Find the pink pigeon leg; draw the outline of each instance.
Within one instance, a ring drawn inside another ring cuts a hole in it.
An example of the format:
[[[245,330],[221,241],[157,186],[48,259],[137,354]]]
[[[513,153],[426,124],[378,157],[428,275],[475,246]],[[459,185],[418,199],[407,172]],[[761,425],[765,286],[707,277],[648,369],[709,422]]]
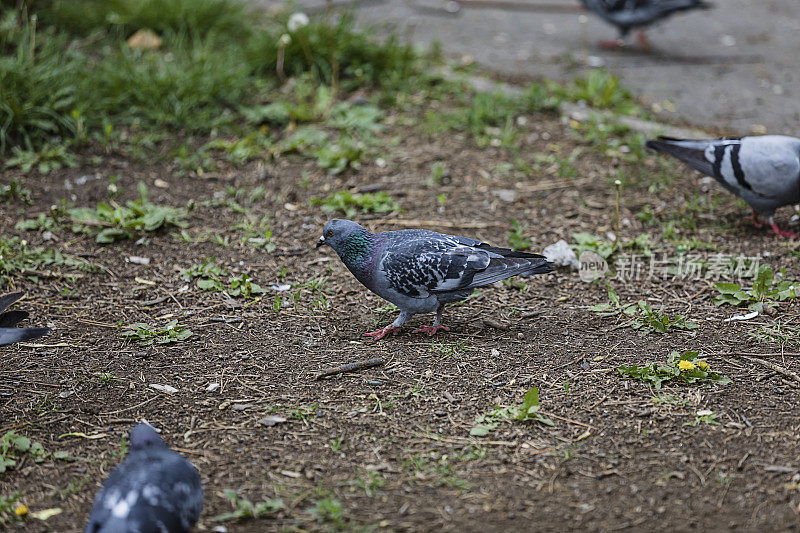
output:
[[[401,330],[392,323],[383,328],[377,330],[372,332],[364,333],[363,336],[373,337],[377,340],[379,340],[386,336],[388,333]]]
[[[764,223],[760,220],[759,213],[754,209],[753,208],[752,215],[752,222],[755,227],[761,229],[764,225]]]
[[[642,50],[646,52],[649,52],[651,48],[646,34],[644,30],[637,30],[637,40]]]
[[[774,221],[769,221],[773,232],[777,235],[783,237],[793,238],[797,238],[798,234],[785,230],[781,230],[778,226]]]
[[[422,326],[414,330],[413,329],[413,333],[419,333],[423,332],[428,334],[428,336],[432,336],[436,333],[441,330],[442,331],[449,332],[450,328],[441,324],[436,325],[428,326]]]
[[[622,39],[615,39],[613,40],[605,40],[599,41],[599,47],[604,50],[618,50],[622,48],[623,44]]]

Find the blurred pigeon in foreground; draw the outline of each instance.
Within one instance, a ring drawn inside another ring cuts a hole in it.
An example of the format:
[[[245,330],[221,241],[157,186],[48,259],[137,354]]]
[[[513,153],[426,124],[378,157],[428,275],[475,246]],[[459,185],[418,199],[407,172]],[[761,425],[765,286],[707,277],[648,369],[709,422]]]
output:
[[[15,328],[16,324],[28,317],[28,313],[24,311],[4,311],[11,305],[22,297],[24,293],[18,292],[0,296],[0,345],[4,345],[38,338],[43,336],[50,332],[50,328]]]
[[[779,207],[800,202],[800,139],[792,137],[775,135],[766,135],[730,139],[708,140],[682,140],[664,137],[646,142],[646,147],[672,155],[704,174],[713,177],[724,187],[747,202],[753,208],[753,222],[756,227],[764,226],[757,215],[764,216],[774,232],[781,237],[798,237],[794,233],[781,230],[773,219],[774,211]]]
[[[352,221],[335,219],[326,224],[317,246],[327,244],[333,248],[356,279],[373,292],[396,305],[400,310],[400,315],[393,323],[377,331],[365,334],[380,339],[390,332],[398,329],[414,314],[437,312],[433,325],[420,327],[413,333],[426,332],[431,336],[439,330],[450,331],[440,323],[445,304],[464,300],[478,287],[482,287],[515,275],[524,276],[551,272],[551,265],[543,256],[494,247],[473,239],[418,229],[391,231],[374,234]]]
[[[707,9],[712,6],[702,0],[581,0],[585,7],[619,29],[620,39],[625,39],[632,28],[640,28],[637,37],[641,46],[644,50],[649,48],[643,28],[671,15],[676,12],[694,9]],[[619,46],[619,41],[603,41],[600,45],[606,48],[615,48]]]
[[[203,502],[203,491],[199,473],[190,462],[169,448],[152,427],[143,423],[132,428],[130,435],[130,451],[126,459],[111,472],[96,497],[85,533],[187,533],[199,519]]]

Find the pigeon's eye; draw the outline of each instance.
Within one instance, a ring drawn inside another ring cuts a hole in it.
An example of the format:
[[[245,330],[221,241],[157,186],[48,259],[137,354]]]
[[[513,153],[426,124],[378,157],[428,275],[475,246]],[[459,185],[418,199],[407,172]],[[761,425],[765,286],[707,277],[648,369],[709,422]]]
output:
[[[330,230],[326,233],[326,237],[331,237],[333,236],[333,232],[334,231]]]

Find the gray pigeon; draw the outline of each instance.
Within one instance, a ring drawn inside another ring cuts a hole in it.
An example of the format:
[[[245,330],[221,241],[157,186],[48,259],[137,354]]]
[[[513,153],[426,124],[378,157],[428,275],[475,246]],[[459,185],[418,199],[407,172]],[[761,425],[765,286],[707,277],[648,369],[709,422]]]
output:
[[[373,234],[358,224],[349,220],[335,219],[326,224],[317,246],[327,244],[337,253],[356,279],[373,292],[400,308],[400,316],[386,327],[364,335],[380,339],[390,332],[398,329],[415,314],[437,312],[433,325],[420,327],[413,333],[424,332],[432,335],[439,330],[450,331],[440,323],[445,304],[464,300],[478,287],[482,287],[515,275],[524,276],[551,272],[551,264],[543,256],[500,248],[469,238],[448,235],[420,229],[410,229]]]
[[[21,321],[28,317],[28,313],[24,311],[5,311],[8,307],[20,299],[24,293],[19,292],[0,296],[0,345],[6,345],[16,342],[20,342],[38,338],[43,336],[50,332],[50,328],[21,328],[13,327]]]
[[[167,445],[150,425],[142,423],[133,427],[130,433],[130,451],[126,459],[111,472],[96,497],[85,533],[184,533],[190,531],[199,518],[203,503],[203,491],[199,473],[190,462],[171,449]]]
[[[715,179],[729,191],[745,200],[753,208],[753,224],[759,228],[764,225],[759,219],[759,214],[765,217],[776,235],[787,237],[798,237],[794,233],[779,229],[772,216],[778,207],[800,203],[800,139],[788,136],[766,135],[714,140],[682,140],[665,137],[647,141],[646,146],[654,150],[667,153],[679,159],[700,172]]]
[[[707,9],[713,6],[701,0],[581,0],[585,7],[619,29],[620,39],[625,39],[632,28],[640,28],[638,38],[641,46],[645,49],[649,48],[643,28],[669,16],[676,12],[697,9]],[[618,41],[605,41],[600,43],[606,47],[618,47]]]

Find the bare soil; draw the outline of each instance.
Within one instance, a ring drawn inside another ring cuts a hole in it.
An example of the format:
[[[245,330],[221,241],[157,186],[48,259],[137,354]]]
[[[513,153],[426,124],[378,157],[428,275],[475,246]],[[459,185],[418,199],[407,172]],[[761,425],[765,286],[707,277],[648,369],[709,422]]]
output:
[[[617,157],[584,151],[576,160],[577,177],[563,178],[546,165],[524,179],[497,167],[514,158],[503,148],[485,147],[456,134],[427,136],[408,126],[392,125],[380,134],[386,166],[370,163],[331,177],[297,156],[233,167],[220,158],[220,171],[180,176],[166,151],[145,161],[93,148],[84,155],[103,155],[103,162],[23,178],[33,190],[33,204],[2,203],[2,231],[104,265],[108,270],[69,281],[55,272],[37,282],[20,278],[14,285],[28,294],[18,307],[33,313],[26,325],[52,325],[54,333],[32,344],[2,348],[0,433],[12,429],[42,443],[47,451],[66,450],[76,460],[33,462],[29,457],[0,477],[0,495],[20,491],[31,511],[60,506],[64,512],[45,523],[28,517],[25,531],[82,531],[96,490],[120,457],[120,440],[136,421],[147,420],[199,467],[207,496],[199,530],[213,530],[213,517],[232,510],[221,491],[232,488],[253,502],[280,497],[285,509],[262,519],[223,522],[228,531],[360,529],[473,531],[478,530],[789,530],[799,525],[798,382],[761,364],[753,354],[790,372],[800,372],[795,346],[760,342],[747,334],[764,325],[797,323],[797,305],[781,303],[777,314],[743,322],[722,322],[738,310],[712,304],[716,290],[709,279],[661,279],[611,283],[625,303],[643,299],[673,315],[680,313],[700,324],[694,331],[643,334],[586,308],[608,300],[604,283],[584,284],[568,269],[526,280],[526,286],[499,283],[445,314],[451,332],[431,338],[410,332],[433,317],[416,317],[401,333],[374,343],[361,335],[395,318],[382,301],[358,284],[330,250],[312,247],[330,215],[308,201],[341,189],[385,190],[400,202],[404,212],[354,217],[373,231],[420,226],[506,245],[511,218],[528,222],[534,251],[581,230],[602,235],[613,229],[615,190],[610,184],[619,171],[634,183],[621,190],[622,238],[661,231],[635,217],[646,203],[664,217],[682,217],[696,192],[703,203],[694,229],[680,233],[717,245],[721,253],[755,256],[797,278],[800,272],[786,242],[750,225],[744,206],[677,164],[665,167],[674,181],[651,193],[648,186],[664,174],[664,164],[654,157],[629,166]],[[91,237],[60,230],[54,242],[12,229],[16,220],[46,212],[63,197],[88,207],[105,200],[109,176],[118,176],[123,199],[134,199],[137,181],[148,183],[154,203],[180,206],[195,201],[188,233],[228,236],[230,244],[183,242],[168,229],[147,236],[145,245],[128,241],[99,246]],[[669,351],[698,350],[732,384],[703,387],[665,384],[662,390],[617,376],[616,366],[665,360]],[[233,273],[247,273],[268,292],[261,299],[235,299],[203,291],[181,278],[181,270],[212,256]],[[274,253],[240,242],[241,232],[231,228],[243,217],[224,205],[200,205],[231,187],[249,192],[261,184],[268,196],[247,206],[255,215],[272,215]],[[542,410],[556,425],[508,421],[487,437],[470,437],[475,417],[499,405],[515,405],[533,385],[539,388]],[[569,154],[576,145],[567,125],[554,115],[528,116],[524,160],[538,152]],[[182,343],[142,347],[123,338],[118,324],[165,322],[175,316],[195,333]],[[376,357],[385,359],[385,366],[315,381],[317,370]],[[445,161],[450,175],[441,186],[427,185],[433,162]],[[719,425],[688,425],[703,408],[717,413]],[[278,312],[272,283],[293,284]],[[324,499],[341,501],[342,514],[315,511]],[[322,291],[298,286],[320,276],[328,279]],[[271,428],[258,422],[270,414],[287,418]],[[660,237],[655,240],[672,257],[679,251]],[[516,191],[510,203],[492,192],[501,189]],[[129,256],[150,257],[149,266],[127,262]],[[151,383],[178,388],[173,395],[153,389]],[[718,252],[697,250],[705,258]]]

